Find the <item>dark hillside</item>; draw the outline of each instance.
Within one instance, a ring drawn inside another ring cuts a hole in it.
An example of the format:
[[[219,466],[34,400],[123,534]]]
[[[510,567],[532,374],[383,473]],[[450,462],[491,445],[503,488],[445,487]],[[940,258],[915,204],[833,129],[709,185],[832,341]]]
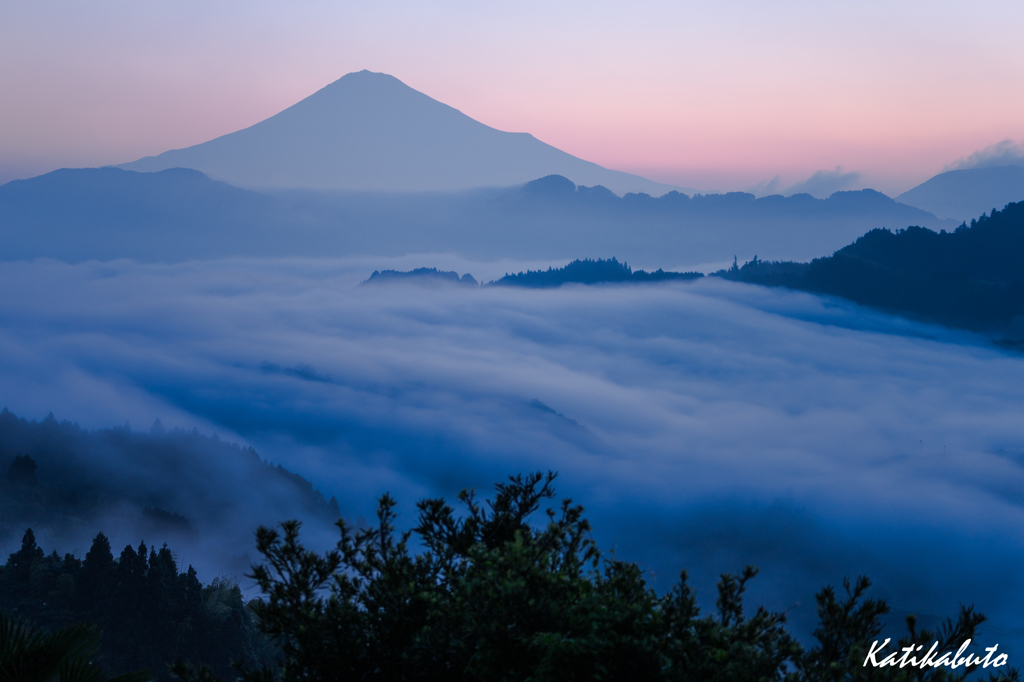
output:
[[[820,294],[841,296],[857,303],[961,328],[1019,334],[1024,307],[1024,203],[1014,203],[959,228],[952,232],[935,232],[918,226],[896,231],[874,229],[829,257],[816,259],[808,264],[768,262],[755,259],[741,267],[715,273],[727,279],[772,286],[782,286]]]
[[[863,259],[910,274],[933,276],[951,275],[981,281],[1007,283],[1024,278],[1024,202],[1008,204],[1004,209],[971,221],[970,226],[962,225],[953,232],[934,232],[925,228],[911,227],[895,233],[879,229],[873,230],[837,253]]]
[[[361,283],[361,286],[411,282],[420,285],[458,285],[475,287],[480,285],[469,272],[460,277],[456,271],[440,271],[435,268],[420,267],[410,271],[398,271],[394,270],[374,271],[368,279]]]
[[[257,631],[257,620],[235,582],[215,578],[209,585],[203,585],[191,565],[186,568],[168,545],[113,547],[103,532],[96,535],[88,551],[79,557],[70,552],[46,551],[37,542],[32,529],[23,532],[20,548],[9,555],[5,564],[0,566],[0,613],[23,619],[50,632],[84,622],[98,629],[101,635],[99,651],[93,662],[103,671],[118,674],[139,670],[150,671],[153,680],[172,680],[168,667],[178,658],[209,667],[224,679],[234,679],[233,660],[253,667],[272,664],[277,656],[272,644]],[[4,679],[43,679],[34,677],[4,676]],[[0,662],[4,662],[3,641],[0,637]],[[10,672],[9,662],[0,671]]]
[[[138,538],[169,540],[188,553],[192,564],[242,575],[249,566],[244,558],[257,525],[285,518],[303,518],[311,528],[328,527],[340,516],[336,499],[325,500],[307,479],[265,461],[252,448],[245,448],[191,431],[175,430],[164,432],[157,422],[149,433],[134,432],[127,427],[89,431],[67,421],[59,422],[51,415],[41,422],[21,420],[4,408],[0,416],[0,544],[10,547],[28,526],[42,539],[81,549],[98,528],[107,528],[113,539]]]
[[[588,284],[657,282],[675,280],[687,281],[704,277],[700,272],[666,272],[660,269],[650,273],[643,270],[634,271],[625,263],[619,263],[615,257],[609,260],[599,259],[575,260],[561,268],[555,269],[549,267],[547,271],[532,271],[522,272],[512,275],[507,274],[498,280],[489,283],[489,286],[511,286],[531,288],[549,288],[571,283]]]

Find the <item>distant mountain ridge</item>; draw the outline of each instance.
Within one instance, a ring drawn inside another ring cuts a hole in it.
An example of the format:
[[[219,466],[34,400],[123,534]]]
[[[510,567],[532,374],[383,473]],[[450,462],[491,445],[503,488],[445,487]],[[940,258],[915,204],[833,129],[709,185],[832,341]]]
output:
[[[365,71],[349,74],[281,112],[253,126],[189,147],[119,165],[123,169],[150,172],[177,167],[197,169],[214,178],[242,187],[261,189],[301,188],[352,191],[452,191],[472,188],[514,186],[551,173],[563,174],[579,184],[601,184],[619,193],[642,191],[658,195],[677,188],[623,172],[611,170],[573,156],[524,133],[510,133],[491,128],[387,75]]]
[[[149,174],[104,167],[100,169],[66,169],[0,186],[0,261],[53,258],[74,262],[123,258],[163,262],[235,256],[266,257],[295,256],[336,257],[353,255],[398,256],[413,253],[453,253],[472,258],[558,259],[614,254],[631,262],[690,269],[701,263],[721,264],[756,254],[771,260],[802,260],[835,251],[874,227],[899,229],[911,225],[951,230],[958,225],[869,190],[836,193],[824,201],[806,195],[755,197],[750,194],[694,195],[671,192],[658,198],[638,192],[619,197],[603,186],[579,186],[562,176],[545,176],[519,187],[446,193],[343,193],[300,190],[260,193],[212,180],[197,170],[172,169]]]
[[[935,176],[922,184],[896,197],[897,201],[926,210],[940,217],[963,221],[1002,207],[1010,203],[1024,200],[1024,166],[1010,165],[948,171]]]
[[[805,263],[789,261],[765,261],[758,258],[715,272],[711,276],[744,283],[788,288],[826,296],[836,296],[870,307],[924,321],[996,335],[996,345],[1024,351],[1024,202],[1019,202],[957,228],[954,232],[936,232],[916,226],[898,230],[873,229],[831,255]],[[562,267],[508,274],[483,286],[488,287],[555,288],[565,284],[601,284],[622,285],[674,281],[693,281],[705,276],[700,272],[634,271],[624,262],[615,259],[577,259]],[[423,268],[409,273],[394,273],[410,283],[419,284],[424,275],[438,275],[437,270]],[[456,273],[441,273],[458,282]],[[559,183],[550,180],[545,186],[554,187]]]
[[[46,257],[74,262],[93,259],[132,258],[151,261],[222,256],[238,249],[243,239],[268,239],[263,227],[271,220],[276,204],[271,197],[213,180],[195,169],[174,168],[155,173],[136,173],[109,167],[96,169],[61,169],[32,179],[12,181],[0,187],[0,260],[16,260]]]

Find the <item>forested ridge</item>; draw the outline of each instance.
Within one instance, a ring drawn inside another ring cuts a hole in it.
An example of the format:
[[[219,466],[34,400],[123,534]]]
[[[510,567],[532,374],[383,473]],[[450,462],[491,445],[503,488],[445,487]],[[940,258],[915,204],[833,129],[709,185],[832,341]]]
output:
[[[554,288],[564,284],[639,283],[671,281],[687,281],[701,278],[704,274],[697,272],[683,272],[665,271],[661,269],[651,272],[640,270],[633,271],[627,263],[621,263],[614,257],[610,259],[577,259],[560,268],[550,267],[546,270],[530,270],[513,274],[506,274],[500,279],[491,282],[486,286],[504,286],[534,288]]]
[[[483,287],[514,287],[539,289],[554,288],[567,284],[582,284],[586,285],[605,284],[651,283],[670,281],[688,281],[698,279],[704,276],[701,272],[676,272],[659,269],[653,272],[632,269],[628,264],[614,257],[610,259],[577,259],[559,268],[550,267],[546,270],[529,270],[511,274],[507,273],[501,278],[485,283]],[[458,285],[476,288],[481,286],[471,274],[467,273],[460,278],[457,272],[423,267],[408,271],[374,271],[368,279],[362,282],[361,286],[394,283],[408,283],[421,286],[442,285]]]
[[[51,415],[39,422],[17,417],[5,408],[0,414],[0,487],[0,540],[16,538],[28,526],[61,537],[92,536],[104,517],[114,515],[120,525],[127,525],[147,536],[195,537],[236,514],[239,503],[255,493],[260,498],[251,504],[269,505],[280,514],[320,519],[327,525],[340,516],[336,499],[326,500],[307,479],[262,459],[255,451],[192,431],[176,430],[165,431],[158,420],[148,432],[138,432],[126,427],[89,431],[67,421],[59,422]]]
[[[815,259],[809,263],[753,261],[715,274],[730,280],[773,286],[781,286],[819,294],[839,296],[861,304],[925,320],[978,331],[993,331],[1014,336],[1024,335],[1021,317],[1024,313],[1024,202],[1008,204],[1002,211],[996,210],[950,232],[913,227],[895,231],[875,229],[828,257]]]
[[[210,584],[202,585],[193,567],[182,568],[170,547],[125,546],[116,557],[105,534],[99,532],[84,558],[38,547],[33,530],[25,531],[20,549],[10,555],[0,570],[0,609],[52,632],[81,622],[95,625],[102,634],[100,648],[93,662],[109,674],[140,670],[151,672],[155,679],[172,679],[168,666],[179,658],[206,666],[220,676],[231,677],[233,660],[253,666],[273,662],[275,651],[266,638],[259,633],[251,609],[245,605],[238,585],[231,580],[215,578]]]
[[[873,229],[835,253],[807,263],[753,259],[747,263],[713,273],[715,277],[759,285],[784,287],[824,295],[838,296],[863,305],[927,321],[965,329],[1002,335],[1001,344],[1017,347],[1024,343],[1024,202],[1010,204],[948,232],[914,226],[894,231],[882,228]],[[552,288],[571,283],[584,284],[689,281],[704,277],[700,272],[636,271],[615,259],[577,259],[562,267],[508,274],[483,286]],[[429,275],[445,275],[457,283],[459,275],[424,268],[407,273],[389,273],[392,278],[415,282]],[[371,282],[382,273],[374,273]]]

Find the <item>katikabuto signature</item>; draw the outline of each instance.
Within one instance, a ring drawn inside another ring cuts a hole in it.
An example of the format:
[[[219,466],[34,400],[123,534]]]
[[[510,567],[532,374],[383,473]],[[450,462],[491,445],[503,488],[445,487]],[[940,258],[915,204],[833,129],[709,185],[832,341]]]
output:
[[[876,657],[882,654],[892,639],[888,638],[880,645],[876,639],[872,644],[863,664],[866,668],[870,664],[875,667],[896,666],[903,668],[908,666],[921,668],[947,666],[953,669],[962,666],[980,665],[984,668],[1007,665],[1008,655],[1004,653],[992,658],[998,648],[998,644],[985,648],[987,654],[983,658],[971,653],[961,657],[970,645],[971,640],[967,639],[956,653],[947,652],[936,658],[939,642],[935,642],[924,657],[920,659],[913,655],[923,649],[923,645],[911,645],[889,654],[879,661]]]

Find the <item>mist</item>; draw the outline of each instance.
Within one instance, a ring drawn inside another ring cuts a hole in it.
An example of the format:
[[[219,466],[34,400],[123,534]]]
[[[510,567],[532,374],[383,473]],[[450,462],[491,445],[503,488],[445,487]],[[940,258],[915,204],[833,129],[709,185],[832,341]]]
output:
[[[946,166],[943,171],[959,170],[977,168],[988,168],[1004,166],[1017,166],[1024,165],[1024,144],[1007,139],[981,149]]]
[[[671,193],[656,199],[644,193],[619,197],[603,186],[582,186],[563,176],[549,175],[519,186],[456,192],[392,193],[345,193],[302,190],[260,193],[217,182],[195,170],[173,169],[149,174],[105,168],[61,171],[0,187],[0,236],[5,245],[0,260],[51,258],[72,262],[125,258],[161,262],[232,257],[350,257],[361,255],[388,257],[427,253],[453,253],[472,260],[563,260],[616,257],[642,268],[694,269],[703,264],[728,264],[734,259],[805,260],[828,255],[875,227],[902,229],[910,225],[952,230],[958,223],[897,202],[876,191],[828,192],[829,199],[815,199],[806,194],[757,198],[752,194],[694,195]]]
[[[817,171],[807,178],[788,185],[782,181],[782,175],[777,175],[770,179],[761,182],[746,190],[758,197],[770,196],[774,194],[789,196],[800,194],[809,194],[818,199],[825,199],[838,192],[851,190],[859,184],[863,186],[861,173],[852,171],[848,172],[837,166],[834,170],[821,170]]]
[[[486,280],[537,265],[536,261],[487,263],[436,255],[353,259],[229,259],[175,264],[23,262],[1,264],[0,394],[6,407],[21,417],[42,419],[50,412],[88,428],[161,423],[239,443],[307,478],[350,519],[372,517],[376,498],[387,491],[399,499],[400,525],[413,525],[415,500],[474,487],[482,495],[509,473],[558,470],[559,493],[586,505],[600,546],[645,566],[658,590],[668,589],[685,567],[705,607],[711,605],[716,574],[756,563],[763,571],[751,587],[750,601],[785,611],[803,634],[814,619],[813,592],[863,572],[875,581],[873,596],[891,599],[897,618],[915,611],[926,625],[970,602],[992,618],[978,636],[1017,651],[1024,637],[1020,613],[1024,471],[1024,365],[1019,357],[991,349],[982,338],[872,312],[837,300],[704,278],[698,282],[618,286],[565,286],[558,289],[358,287],[373,270],[437,267]],[[224,536],[243,553],[246,535],[241,527]]]
[[[820,199],[824,199],[836,192],[851,190],[861,181],[861,175],[853,171],[845,171],[838,166],[833,170],[819,170],[806,179],[796,183],[786,189],[784,194],[788,195],[806,193]]]

